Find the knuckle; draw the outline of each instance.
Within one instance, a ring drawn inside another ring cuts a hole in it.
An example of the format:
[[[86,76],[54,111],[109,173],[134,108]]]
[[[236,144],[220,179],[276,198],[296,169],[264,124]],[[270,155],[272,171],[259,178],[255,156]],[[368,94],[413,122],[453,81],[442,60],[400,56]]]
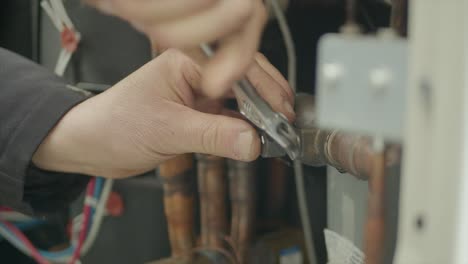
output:
[[[285,89],[279,89],[279,98],[283,101],[291,101],[292,96],[290,95],[292,94],[288,93]]]
[[[233,10],[238,17],[243,20],[243,19],[247,18],[252,14],[254,5],[253,1],[249,0],[238,0],[236,4],[236,8],[237,9]]]
[[[171,47],[175,46],[176,40],[177,42],[176,36],[169,26],[161,25],[155,24],[157,25],[149,25],[145,26],[149,29],[149,35],[154,39],[161,45],[167,47]]]
[[[202,128],[201,135],[201,147],[204,153],[210,153],[216,150],[216,145],[218,141],[219,137],[219,128],[220,126],[215,122],[207,122],[207,124]]]
[[[177,49],[173,48],[170,48],[166,50],[164,54],[167,56],[169,56],[171,58],[176,58],[181,55],[182,55],[182,52]]]
[[[161,54],[162,59],[165,61],[172,70],[178,70],[184,66],[188,62],[189,58],[181,51],[177,49],[173,48],[168,48],[165,52]]]

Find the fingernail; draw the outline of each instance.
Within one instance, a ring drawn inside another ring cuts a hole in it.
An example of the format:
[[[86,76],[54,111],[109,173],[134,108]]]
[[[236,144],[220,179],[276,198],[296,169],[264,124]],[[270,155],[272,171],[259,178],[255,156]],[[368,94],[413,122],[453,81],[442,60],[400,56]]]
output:
[[[288,101],[284,101],[284,108],[287,113],[292,116],[296,115],[295,114],[295,113],[292,106]]]
[[[254,154],[253,152],[254,148],[254,144],[255,136],[256,136],[255,131],[249,129],[249,130],[241,132],[238,137],[237,140],[236,144],[237,152],[237,157],[241,160],[249,160],[253,158]]]

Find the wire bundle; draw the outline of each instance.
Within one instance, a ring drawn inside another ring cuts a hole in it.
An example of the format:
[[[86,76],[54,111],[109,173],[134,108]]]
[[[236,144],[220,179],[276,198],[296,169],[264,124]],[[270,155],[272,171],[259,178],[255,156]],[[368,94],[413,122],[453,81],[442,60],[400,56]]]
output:
[[[63,3],[63,0],[41,0],[41,6],[45,12],[50,18],[52,23],[60,34],[62,48],[59,54],[57,62],[54,70],[57,75],[63,76],[67,67],[70,62],[72,56],[75,52],[81,39],[81,34],[77,31],[66,10]]]
[[[294,160],[293,165],[296,184],[296,189],[301,221],[304,232],[305,248],[310,263],[317,263],[312,230],[310,224],[311,222],[307,205],[306,193],[304,179],[302,164],[300,160]],[[296,55],[294,43],[286,18],[277,0],[269,0],[274,14],[277,19],[280,30],[283,36],[287,54],[288,62],[288,81],[293,91],[296,93],[296,78],[297,74],[296,63]]]
[[[92,246],[96,238],[106,211],[106,205],[112,188],[113,180],[105,180],[102,178],[93,179],[89,183],[87,187],[83,211],[83,213],[74,218],[72,231],[71,246],[64,250],[53,252],[38,250],[22,232],[14,225],[4,220],[0,220],[0,235],[14,245],[18,250],[31,257],[40,264],[57,263],[68,263],[72,264],[79,263],[79,257],[85,255]],[[8,213],[9,216],[12,212],[2,210],[2,213]],[[9,220],[21,220],[21,218],[17,219],[10,218]]]

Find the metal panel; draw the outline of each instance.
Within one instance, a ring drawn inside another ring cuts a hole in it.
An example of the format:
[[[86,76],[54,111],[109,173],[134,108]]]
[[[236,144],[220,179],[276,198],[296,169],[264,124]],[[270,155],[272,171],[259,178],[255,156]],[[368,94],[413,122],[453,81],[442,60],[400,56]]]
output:
[[[348,131],[372,135],[376,135],[393,140],[398,140],[402,138],[407,66],[407,50],[406,40],[389,34],[383,34],[379,37],[341,34],[327,34],[320,40],[319,49],[319,62],[317,74],[318,112],[318,121],[320,126],[326,128],[336,128]]]
[[[368,182],[360,180],[349,174],[342,174],[332,167],[328,167],[327,176],[327,218],[328,220],[327,227],[350,240],[359,248],[363,251],[363,234],[364,236],[363,227],[365,222],[368,200]]]
[[[149,42],[145,36],[134,29],[127,22],[115,17],[105,15],[88,6],[83,4],[81,0],[69,0],[64,2],[69,15],[82,37],[77,51],[73,56],[65,77],[69,82],[84,82],[113,85],[140,67],[151,59],[151,51]],[[60,35],[57,30],[53,27],[48,16],[42,11],[41,18],[40,47],[40,63],[50,69],[54,69],[61,46],[60,41]]]
[[[400,211],[396,264],[439,263],[468,263],[466,247],[462,242],[468,238],[467,222],[462,222],[461,213],[468,210],[468,201],[461,195],[468,191],[464,182],[468,179],[467,171],[463,170],[467,159],[463,143],[467,140],[465,107],[468,103],[466,82],[466,61],[464,57],[464,50],[467,44],[464,40],[467,30],[465,17],[467,13],[467,0],[412,0],[410,8],[409,78],[408,89],[407,118],[405,134],[405,151],[401,184]]]

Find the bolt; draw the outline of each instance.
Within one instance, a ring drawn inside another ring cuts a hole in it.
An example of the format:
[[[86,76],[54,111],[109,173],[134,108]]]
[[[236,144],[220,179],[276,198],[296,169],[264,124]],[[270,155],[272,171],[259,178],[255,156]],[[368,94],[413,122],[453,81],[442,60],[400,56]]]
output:
[[[323,65],[322,71],[322,75],[327,86],[328,87],[336,87],[337,83],[341,79],[343,74],[343,70],[342,66],[336,63],[327,63]]]
[[[384,68],[377,68],[372,70],[371,70],[369,78],[370,78],[370,82],[371,86],[375,91],[379,92],[385,90],[388,86],[392,78],[392,74],[391,73],[388,69]]]
[[[427,78],[423,77],[420,82],[420,90],[422,99],[425,106],[428,111],[431,109],[432,97],[432,88],[430,80]]]

